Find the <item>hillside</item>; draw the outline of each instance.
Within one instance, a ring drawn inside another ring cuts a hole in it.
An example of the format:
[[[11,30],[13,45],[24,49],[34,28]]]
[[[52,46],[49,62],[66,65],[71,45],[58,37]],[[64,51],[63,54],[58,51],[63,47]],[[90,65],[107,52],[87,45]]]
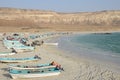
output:
[[[106,30],[119,30],[120,28],[120,10],[116,11],[108,11],[90,12],[72,13],[59,13],[51,11],[37,10],[18,9],[17,9],[13,8],[0,8],[0,28],[8,31],[11,30],[7,28],[14,28],[12,29],[19,28],[19,30],[26,31],[26,30],[29,31],[33,30],[38,31],[43,29],[43,30],[47,29],[48,30],[67,31],[67,30],[74,31],[85,31]]]

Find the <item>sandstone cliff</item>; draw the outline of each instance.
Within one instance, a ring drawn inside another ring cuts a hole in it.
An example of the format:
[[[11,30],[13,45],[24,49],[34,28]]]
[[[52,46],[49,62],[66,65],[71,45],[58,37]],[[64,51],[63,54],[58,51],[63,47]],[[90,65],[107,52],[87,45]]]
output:
[[[105,11],[93,12],[89,12],[73,13],[59,13],[51,11],[37,10],[30,10],[22,9],[6,8],[0,8],[0,26],[4,26],[21,27],[27,27],[27,29],[30,28],[45,28],[43,27],[49,28],[49,25],[66,25],[64,26],[69,25],[75,26],[76,25],[78,26],[76,27],[81,26],[98,26],[98,27],[102,26],[106,26],[119,27],[120,25],[120,13],[119,9],[118,11]],[[45,26],[41,25],[43,24],[47,26]],[[63,27],[61,28],[66,28],[64,27]]]

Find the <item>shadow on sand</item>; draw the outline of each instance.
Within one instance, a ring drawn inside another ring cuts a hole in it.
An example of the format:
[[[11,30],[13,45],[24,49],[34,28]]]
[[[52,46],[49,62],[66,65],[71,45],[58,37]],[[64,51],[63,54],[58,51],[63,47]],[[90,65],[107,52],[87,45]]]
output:
[[[4,74],[2,75],[8,78],[12,79],[12,77],[8,74]]]
[[[9,72],[9,69],[7,68],[3,68],[0,70],[7,71]]]

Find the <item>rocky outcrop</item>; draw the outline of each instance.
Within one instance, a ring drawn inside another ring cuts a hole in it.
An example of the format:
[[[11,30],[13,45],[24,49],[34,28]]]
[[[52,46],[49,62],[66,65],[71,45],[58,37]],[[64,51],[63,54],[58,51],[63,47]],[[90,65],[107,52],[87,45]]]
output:
[[[96,26],[120,26],[120,13],[119,9],[118,11],[107,11],[93,12],[89,12],[73,13],[59,13],[51,11],[30,10],[22,9],[6,8],[0,8],[0,26],[32,26],[30,27],[35,26],[40,26],[40,24],[62,24],[69,25],[67,24],[74,25],[79,25]]]

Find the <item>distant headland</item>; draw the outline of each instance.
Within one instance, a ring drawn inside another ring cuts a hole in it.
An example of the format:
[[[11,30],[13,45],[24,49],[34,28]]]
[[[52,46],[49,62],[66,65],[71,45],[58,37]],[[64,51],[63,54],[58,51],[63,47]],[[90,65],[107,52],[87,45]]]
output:
[[[85,12],[67,13],[63,13],[51,11],[37,10],[25,9],[7,8],[0,8],[0,32],[9,31],[24,31],[22,32],[30,31],[34,31],[36,32],[49,30],[56,31],[119,31],[120,29],[120,10],[113,10],[109,11],[105,10],[106,11],[89,12]]]

